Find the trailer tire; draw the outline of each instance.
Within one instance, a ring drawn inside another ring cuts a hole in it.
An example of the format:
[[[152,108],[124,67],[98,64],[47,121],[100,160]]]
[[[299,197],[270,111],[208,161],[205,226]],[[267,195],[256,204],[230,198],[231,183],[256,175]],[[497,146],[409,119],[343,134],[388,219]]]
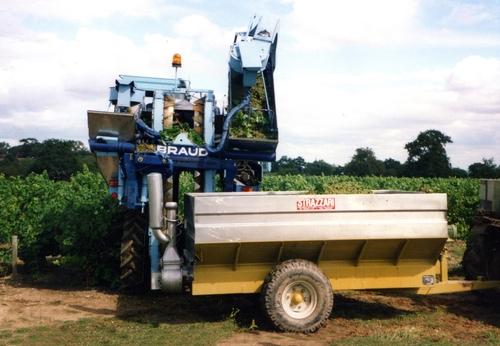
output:
[[[128,210],[124,212],[122,222],[122,232],[120,258],[120,286],[121,290],[131,293],[142,293],[147,290],[149,281],[149,267],[147,227],[147,220],[146,215],[137,210]]]
[[[273,326],[281,331],[290,332],[313,333],[326,324],[333,307],[333,291],[329,280],[319,268],[312,262],[301,259],[291,259],[278,264],[271,273],[269,273],[264,282],[261,296],[264,313]]]

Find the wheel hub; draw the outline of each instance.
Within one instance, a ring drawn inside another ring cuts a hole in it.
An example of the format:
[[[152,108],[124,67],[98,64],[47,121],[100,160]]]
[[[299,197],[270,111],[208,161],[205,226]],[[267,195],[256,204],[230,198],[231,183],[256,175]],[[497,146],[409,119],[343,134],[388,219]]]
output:
[[[287,286],[283,292],[281,301],[283,309],[290,317],[298,319],[306,318],[312,314],[317,306],[318,296],[316,291],[312,285],[305,281],[295,281]]]
[[[297,292],[293,294],[292,297],[291,301],[293,305],[297,305],[303,302],[304,300],[304,298],[302,294]]]

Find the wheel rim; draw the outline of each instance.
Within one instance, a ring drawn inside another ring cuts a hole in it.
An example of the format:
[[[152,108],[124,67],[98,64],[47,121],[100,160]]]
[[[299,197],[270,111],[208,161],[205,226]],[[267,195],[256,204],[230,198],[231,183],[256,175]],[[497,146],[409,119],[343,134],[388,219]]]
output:
[[[284,311],[291,317],[297,319],[303,319],[309,317],[314,311],[316,307],[318,299],[317,292],[311,284],[305,281],[295,281],[287,285],[282,294],[281,301]]]

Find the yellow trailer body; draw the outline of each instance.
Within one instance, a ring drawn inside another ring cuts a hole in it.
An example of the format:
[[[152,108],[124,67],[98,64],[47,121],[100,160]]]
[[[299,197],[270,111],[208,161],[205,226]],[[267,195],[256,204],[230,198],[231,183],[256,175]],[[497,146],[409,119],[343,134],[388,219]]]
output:
[[[266,277],[275,265],[289,259],[303,259],[316,263],[328,278],[334,290],[383,289],[411,289],[422,294],[441,293],[447,289],[457,291],[459,286],[464,289],[483,286],[458,285],[448,280],[445,244],[447,239],[447,203],[445,194],[394,193],[348,195],[307,195],[291,192],[268,192],[264,193],[217,193],[189,194],[186,198],[186,227],[190,241],[194,244],[195,262],[192,289],[193,295],[248,293],[259,293]]]

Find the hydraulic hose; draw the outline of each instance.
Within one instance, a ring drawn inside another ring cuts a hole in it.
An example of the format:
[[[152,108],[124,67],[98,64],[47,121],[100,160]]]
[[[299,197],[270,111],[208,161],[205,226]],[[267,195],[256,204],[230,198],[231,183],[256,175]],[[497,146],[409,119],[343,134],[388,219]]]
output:
[[[227,115],[223,125],[223,129],[222,136],[221,140],[217,146],[211,146],[207,144],[204,148],[211,154],[217,154],[221,152],[224,148],[226,144],[229,134],[230,125],[233,117],[242,109],[250,105],[250,96],[248,93],[239,104],[231,109]],[[149,138],[157,140],[161,139],[160,133],[151,128],[141,119],[136,119],[136,123],[137,129],[144,133]]]
[[[250,104],[250,95],[248,94],[244,98],[241,103],[231,109],[227,115],[223,125],[223,129],[222,136],[221,140],[218,145],[214,147],[206,144],[205,148],[209,153],[214,154],[220,153],[224,148],[226,144],[229,134],[229,130],[232,119],[234,115],[242,109],[246,107]]]
[[[161,137],[160,133],[156,131],[148,126],[146,124],[143,120],[138,118],[137,120],[136,118],[136,125],[137,129],[143,132],[143,134],[152,139],[158,140],[162,138]]]

